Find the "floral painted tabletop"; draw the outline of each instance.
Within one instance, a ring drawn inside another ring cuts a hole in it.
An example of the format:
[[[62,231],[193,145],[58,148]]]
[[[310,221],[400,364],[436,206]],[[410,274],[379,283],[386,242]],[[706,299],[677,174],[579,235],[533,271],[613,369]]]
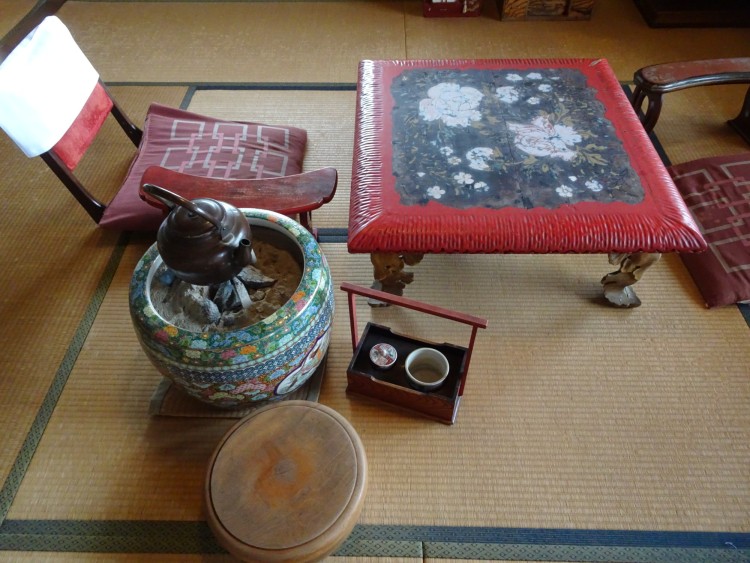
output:
[[[499,208],[509,206],[526,208],[541,207],[553,208],[565,203],[588,201],[638,203],[645,193],[611,122],[604,117],[605,109],[586,82],[586,77],[576,69],[539,68],[518,70],[406,70],[390,85],[393,98],[393,173],[397,177],[396,188],[404,205],[423,205],[431,199],[456,208],[478,207]]]
[[[609,65],[604,59],[364,61],[360,64],[348,244],[350,252],[633,252],[637,251],[660,252],[701,250],[705,243]]]

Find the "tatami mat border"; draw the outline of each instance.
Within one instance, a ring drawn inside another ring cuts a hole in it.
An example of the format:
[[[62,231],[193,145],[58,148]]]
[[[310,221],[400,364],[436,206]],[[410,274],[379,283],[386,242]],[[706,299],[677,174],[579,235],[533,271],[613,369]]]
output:
[[[743,316],[749,327],[750,327],[750,304],[737,304],[738,308]]]
[[[318,228],[318,239],[320,243],[346,243],[348,238],[348,228]]]
[[[199,553],[203,554],[222,553],[225,551],[215,542],[213,535],[205,522],[132,521],[26,520],[7,520],[0,528],[0,550],[15,551],[93,552],[102,553]]]
[[[256,91],[355,91],[357,87],[356,83],[206,83],[193,85],[188,89],[181,105],[181,109],[188,109],[193,97],[197,92],[204,91],[247,90]]]
[[[356,90],[356,83],[318,82],[205,82],[183,81],[106,81],[106,86],[139,87],[159,87],[178,86],[192,87],[198,90],[312,90],[339,91]]]
[[[750,554],[750,534],[737,533],[498,528],[435,526],[357,525],[350,536],[334,555],[353,557],[415,557],[465,559],[587,561],[610,562],[745,562]],[[117,553],[186,553],[212,554],[224,552],[214,539],[207,525],[202,522],[134,521],[82,521],[8,520],[0,530],[0,550]]]
[[[144,82],[122,81],[107,81],[107,87],[167,87],[180,86],[187,87],[187,91],[180,105],[180,109],[188,109],[194,95],[201,91],[220,91],[224,90],[251,91],[355,91],[357,87],[356,83],[317,83],[305,82],[301,83],[273,82],[244,83],[234,82],[199,83],[191,82]]]

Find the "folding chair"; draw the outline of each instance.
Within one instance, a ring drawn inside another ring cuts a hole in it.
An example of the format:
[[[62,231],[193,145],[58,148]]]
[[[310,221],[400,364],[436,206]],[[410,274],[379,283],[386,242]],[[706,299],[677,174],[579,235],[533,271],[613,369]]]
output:
[[[332,167],[302,174],[307,135],[303,129],[249,122],[221,120],[154,103],[149,107],[142,130],[131,121],[115,100],[62,21],[44,10],[36,10],[36,17],[21,22],[0,48],[0,126],[28,157],[40,156],[100,227],[121,230],[156,230],[168,210],[143,201],[139,187],[145,182],[156,183],[187,198],[210,197],[241,207],[263,208],[290,215],[299,215],[300,222],[312,231],[310,212],[333,199],[337,183],[337,172]],[[74,172],[110,113],[136,147],[136,153],[118,192],[107,205],[84,186]]]

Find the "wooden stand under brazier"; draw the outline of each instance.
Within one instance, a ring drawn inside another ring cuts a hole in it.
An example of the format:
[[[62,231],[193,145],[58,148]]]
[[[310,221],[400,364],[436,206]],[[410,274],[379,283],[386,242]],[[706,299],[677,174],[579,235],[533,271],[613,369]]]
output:
[[[344,282],[340,288],[348,293],[348,299],[353,351],[353,358],[347,370],[347,393],[366,397],[412,411],[447,424],[454,424],[465,384],[477,330],[487,327],[487,320],[438,307],[400,296]],[[440,344],[395,333],[388,327],[368,322],[361,337],[357,337],[356,307],[354,301],[356,295],[415,310],[469,325],[472,329],[469,344],[467,348],[447,343]],[[432,347],[443,353],[449,361],[450,371],[444,384],[432,391],[421,391],[411,387],[406,376],[404,362],[409,353],[420,347]],[[386,343],[395,347],[399,357],[392,367],[385,370],[376,368],[369,359],[369,351],[376,343]]]

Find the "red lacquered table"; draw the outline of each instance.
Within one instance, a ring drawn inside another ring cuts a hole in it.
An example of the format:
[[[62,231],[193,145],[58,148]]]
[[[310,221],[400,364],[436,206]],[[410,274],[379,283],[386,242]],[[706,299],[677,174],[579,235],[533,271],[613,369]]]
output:
[[[602,59],[517,59],[509,60],[455,60],[367,61],[360,62],[348,242],[348,251],[371,253],[376,288],[400,295],[414,276],[403,267],[418,263],[425,253],[606,253],[619,270],[602,278],[606,299],[621,307],[641,304],[631,287],[664,252],[692,252],[706,250],[705,242],[607,62]]]

